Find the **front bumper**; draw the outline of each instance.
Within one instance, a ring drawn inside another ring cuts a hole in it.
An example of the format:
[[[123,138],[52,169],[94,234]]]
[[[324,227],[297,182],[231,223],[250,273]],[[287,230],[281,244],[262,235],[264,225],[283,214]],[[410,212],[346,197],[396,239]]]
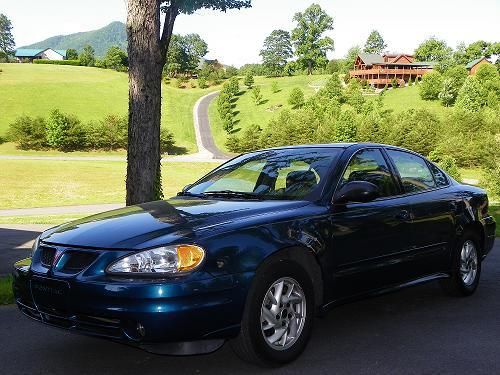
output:
[[[15,265],[13,288],[17,305],[26,316],[48,325],[73,331],[79,333],[121,341],[138,346],[150,351],[174,354],[192,354],[196,352],[208,352],[217,349],[224,340],[238,334],[247,288],[254,273],[221,276],[187,282],[162,280],[118,279],[105,276],[92,280],[64,279],[34,273],[26,262]]]

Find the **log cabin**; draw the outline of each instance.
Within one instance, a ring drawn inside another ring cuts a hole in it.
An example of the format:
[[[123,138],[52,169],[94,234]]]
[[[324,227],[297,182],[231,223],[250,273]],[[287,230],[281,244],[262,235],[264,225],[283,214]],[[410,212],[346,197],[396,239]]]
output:
[[[356,78],[362,81],[365,81],[370,85],[377,88],[381,88],[392,83],[395,78],[399,86],[404,86],[410,79],[414,81],[421,78],[424,74],[433,70],[433,62],[417,62],[413,55],[403,54],[382,54],[384,55],[365,53],[360,53],[355,60],[354,69],[349,72],[351,78]]]

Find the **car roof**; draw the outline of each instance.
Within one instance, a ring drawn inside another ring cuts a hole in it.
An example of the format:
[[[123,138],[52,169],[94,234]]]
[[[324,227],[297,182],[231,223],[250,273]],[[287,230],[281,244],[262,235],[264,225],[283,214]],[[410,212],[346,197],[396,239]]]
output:
[[[413,153],[417,153],[415,152],[401,147],[390,145],[377,143],[363,142],[354,142],[350,143],[342,143],[320,144],[306,144],[302,145],[282,146],[259,150],[257,151],[274,150],[290,149],[311,148],[340,148],[344,149],[353,148],[357,148],[355,149],[366,147],[380,147],[396,149]]]

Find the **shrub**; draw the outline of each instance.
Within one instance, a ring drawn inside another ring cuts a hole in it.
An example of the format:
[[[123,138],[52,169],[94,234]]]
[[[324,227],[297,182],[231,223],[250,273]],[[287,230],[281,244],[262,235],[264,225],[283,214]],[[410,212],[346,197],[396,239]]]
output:
[[[17,143],[17,148],[24,150],[42,150],[50,146],[47,141],[46,126],[45,120],[41,117],[34,118],[27,116],[21,116],[15,120],[15,122],[10,125],[7,135],[8,139]]]
[[[263,98],[260,87],[259,86],[255,86],[252,90],[252,97],[254,101],[254,102],[257,106],[260,105],[261,102]]]
[[[120,47],[116,46],[111,46],[107,51],[105,56],[103,60],[103,64],[105,68],[114,70],[119,71],[124,71],[128,65],[128,57],[126,53]]]
[[[175,143],[173,134],[169,129],[162,127],[160,130],[160,152],[163,154],[167,153],[168,154],[174,153],[175,147]]]
[[[172,82],[172,83],[175,88],[179,88],[179,89],[184,87],[182,82],[178,77],[177,79],[173,79]]]
[[[206,78],[202,77],[198,78],[198,87],[201,89],[205,89],[209,87],[208,83],[207,82]]]
[[[446,107],[452,106],[455,100],[458,93],[455,87],[454,88],[453,80],[449,78],[445,78],[443,82],[441,91],[440,92],[438,96],[442,104]]]
[[[346,103],[352,106],[358,113],[362,110],[365,100],[362,94],[361,87],[360,83],[356,80],[351,80],[347,86],[344,92],[345,99]]]
[[[398,113],[394,120],[394,123],[390,131],[387,141],[392,144],[410,149],[427,156],[436,146],[437,141],[440,134],[440,123],[438,118],[434,113],[424,109],[412,109]]]
[[[36,59],[32,61],[35,64],[39,64],[58,65],[79,66],[81,65],[81,64],[80,60],[52,60],[40,59]]]
[[[333,74],[328,80],[323,88],[319,91],[320,95],[327,97],[329,99],[337,99],[340,103],[344,101],[342,84],[341,83],[340,78],[338,74]]]
[[[226,90],[233,96],[234,96],[238,95],[240,91],[239,82],[239,81],[237,77],[232,77],[227,84]]]
[[[288,103],[295,109],[300,108],[305,104],[305,100],[304,93],[300,88],[297,87],[292,90],[288,99]]]
[[[244,85],[247,86],[248,89],[252,88],[252,87],[254,83],[254,78],[252,74],[248,73],[245,77],[244,81]]]
[[[488,191],[491,197],[500,198],[500,160],[497,160],[496,164],[483,169],[483,176],[482,183]]]
[[[85,45],[79,57],[79,59],[81,63],[81,65],[86,66],[94,66],[95,62],[95,51],[93,47],[89,45]]]
[[[398,82],[396,78],[393,78],[391,81],[391,85],[393,89],[395,89],[399,87],[399,86]]]
[[[50,146],[61,151],[71,151],[84,149],[87,147],[86,130],[82,125],[80,121],[76,116],[64,114],[56,109],[50,113],[49,119],[47,123],[47,141]]]
[[[456,101],[456,106],[461,109],[468,112],[476,112],[480,110],[486,103],[487,98],[487,93],[481,85],[476,77],[470,75],[466,80],[459,92]]]
[[[421,82],[420,89],[420,97],[425,100],[437,100],[442,88],[443,78],[439,72],[433,71],[424,75]]]
[[[349,106],[343,106],[340,115],[335,124],[335,129],[334,142],[355,142],[357,137],[356,114],[353,108]]]
[[[112,150],[121,149],[125,149],[127,146],[128,120],[126,116],[107,115],[103,120],[88,125],[87,130],[87,142],[89,147],[96,149]]]
[[[277,81],[273,81],[271,85],[271,90],[273,94],[275,94],[279,92],[280,92],[280,90],[279,85]]]

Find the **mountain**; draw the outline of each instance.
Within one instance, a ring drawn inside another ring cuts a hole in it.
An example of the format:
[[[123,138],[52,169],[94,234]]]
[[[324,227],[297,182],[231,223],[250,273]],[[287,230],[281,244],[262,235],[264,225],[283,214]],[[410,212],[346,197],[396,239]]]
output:
[[[90,44],[95,50],[96,56],[100,57],[104,56],[108,48],[117,45],[126,51],[127,39],[125,24],[119,21],[115,21],[104,27],[96,30],[86,32],[82,32],[66,35],[55,36],[33,44],[21,47],[19,48],[41,48],[64,49],[73,48],[80,52],[86,44]]]

